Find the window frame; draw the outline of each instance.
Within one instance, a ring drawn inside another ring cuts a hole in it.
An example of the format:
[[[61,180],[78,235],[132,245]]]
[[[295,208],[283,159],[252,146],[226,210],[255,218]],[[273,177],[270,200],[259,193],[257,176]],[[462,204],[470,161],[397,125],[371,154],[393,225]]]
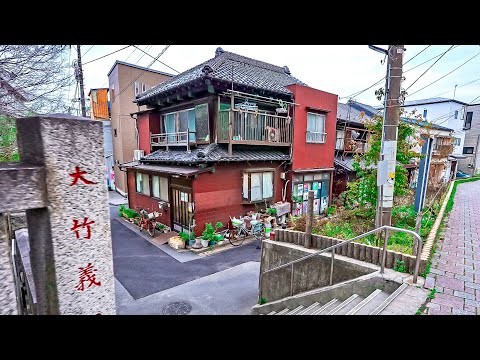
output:
[[[115,87],[114,83],[111,84],[110,97],[111,102],[112,104],[115,100]]]
[[[428,114],[428,109],[425,109],[424,107],[423,112],[423,118],[426,118]]]
[[[453,145],[456,146],[460,146],[461,144],[461,138],[455,137],[453,139]]]
[[[472,122],[473,118],[473,112],[466,112],[466,116],[464,122],[463,130],[467,130],[471,129]],[[470,119],[468,117],[469,114],[471,114]],[[467,121],[468,123],[468,128],[467,125]]]
[[[139,93],[139,82],[135,82],[134,87],[134,94],[136,97]]]
[[[307,114],[306,135],[305,139],[306,143],[313,144],[325,144],[327,135],[326,128],[326,114],[322,113],[317,113],[309,111]],[[323,132],[315,132],[308,130],[308,119],[309,115],[314,115],[317,119],[318,117],[323,118]],[[309,139],[309,133],[310,135],[317,134],[321,134],[320,139],[319,141],[315,141],[315,139]]]
[[[152,197],[151,178],[150,174],[142,172],[136,171],[135,174],[135,189],[137,194],[140,194],[145,196]],[[145,194],[144,191],[144,176],[148,176],[148,194]],[[140,174],[142,178],[141,181],[141,188],[139,193],[138,189],[138,174]]]
[[[258,168],[256,169],[247,169],[242,171],[242,204],[252,204],[270,202],[274,200],[275,196],[275,168]],[[255,174],[254,173],[258,174],[258,172],[262,174],[260,183],[260,187],[262,192],[262,198],[259,200],[251,200],[251,178],[252,180],[251,174]],[[263,173],[272,173],[272,196],[268,198],[263,198],[264,190],[264,178]],[[247,189],[248,195],[247,193],[248,198],[244,198],[244,183],[245,175],[247,175]]]
[[[142,83],[141,89],[143,94],[146,90],[146,83]]]
[[[152,189],[151,193],[151,197],[154,199],[166,202],[169,202],[169,177],[167,176],[157,175],[153,175],[153,174],[150,176],[151,180],[151,185]],[[167,198],[165,199],[162,198],[161,189],[161,178],[166,179],[167,183],[166,194]],[[154,183],[153,179],[154,177],[158,177],[159,179],[159,197],[156,197],[154,193]]]
[[[463,147],[463,149],[462,154],[471,155],[475,154],[474,153],[474,147]],[[472,152],[466,152],[466,149],[471,149]]]

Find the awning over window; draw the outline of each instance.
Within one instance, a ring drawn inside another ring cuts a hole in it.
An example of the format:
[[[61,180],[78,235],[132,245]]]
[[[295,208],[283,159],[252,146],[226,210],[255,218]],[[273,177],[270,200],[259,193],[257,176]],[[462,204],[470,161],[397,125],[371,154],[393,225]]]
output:
[[[201,173],[210,171],[214,169],[214,167],[198,168],[199,167],[181,166],[159,165],[144,164],[137,162],[130,162],[128,163],[120,164],[119,167],[123,169],[144,170],[142,171],[156,172],[175,175],[192,176]]]

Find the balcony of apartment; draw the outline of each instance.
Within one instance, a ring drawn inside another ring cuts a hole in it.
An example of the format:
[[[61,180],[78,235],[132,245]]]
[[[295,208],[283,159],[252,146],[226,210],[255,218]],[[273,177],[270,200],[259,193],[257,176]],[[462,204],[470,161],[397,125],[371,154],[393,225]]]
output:
[[[369,145],[368,141],[369,137],[369,131],[361,131],[358,129],[356,130],[347,128],[346,130],[337,130],[337,135],[335,149],[338,150],[342,150],[346,153],[366,153],[369,149]]]
[[[256,145],[283,146],[290,146],[292,142],[292,121],[291,117],[250,110],[235,109],[231,110],[219,110],[217,125],[218,143],[226,143]],[[231,117],[232,121],[231,128],[229,125]]]
[[[449,156],[449,155],[453,153],[454,145],[452,144],[434,144],[432,151],[433,155],[434,156],[442,158],[445,158]]]
[[[187,151],[192,145],[196,145],[196,140],[195,131],[190,131],[188,128],[186,131],[172,132],[168,133],[150,134],[150,142],[152,149],[153,147],[164,146],[168,150],[169,147],[173,147],[178,146],[187,147]]]

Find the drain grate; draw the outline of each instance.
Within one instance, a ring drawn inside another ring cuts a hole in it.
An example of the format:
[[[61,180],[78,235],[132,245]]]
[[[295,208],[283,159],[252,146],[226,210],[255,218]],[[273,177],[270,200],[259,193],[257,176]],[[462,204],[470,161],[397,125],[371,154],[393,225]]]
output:
[[[164,307],[162,313],[165,315],[185,315],[189,314],[192,309],[191,305],[185,302],[174,302],[169,304]]]

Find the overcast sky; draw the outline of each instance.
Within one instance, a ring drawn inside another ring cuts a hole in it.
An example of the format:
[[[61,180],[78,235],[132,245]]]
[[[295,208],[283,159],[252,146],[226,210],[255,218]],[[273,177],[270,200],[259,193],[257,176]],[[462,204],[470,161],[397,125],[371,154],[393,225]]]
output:
[[[159,59],[172,68],[180,72],[187,70],[215,56],[215,49],[220,46],[225,50],[270,63],[281,66],[287,65],[294,76],[312,87],[345,97],[369,87],[384,77],[386,72],[386,63],[382,65],[383,55],[370,49],[364,45],[171,45]],[[469,103],[480,95],[480,55],[434,84],[414,94],[413,93],[450,72],[472,57],[480,53],[480,45],[460,45],[450,50],[408,90],[407,100],[415,100],[433,97],[442,97],[453,98],[455,85],[458,85],[455,94],[455,99]],[[126,46],[127,45],[81,45],[86,96],[90,88],[108,87],[108,72],[116,60],[120,60],[144,66],[151,64],[151,58],[132,46],[99,60],[88,63],[90,61]],[[405,45],[404,65],[403,69],[405,80],[402,84],[402,88],[407,88],[440,57],[434,57],[445,52],[452,45],[432,45],[409,62],[417,54],[428,45]],[[354,98],[373,106],[380,105],[374,94],[374,90],[384,85],[384,81]],[[155,58],[166,45],[136,45]],[[178,73],[156,61],[150,68],[174,74]],[[71,53],[72,61],[76,54],[72,46]],[[426,63],[408,72],[408,70],[426,61]],[[340,98],[339,102],[346,102],[348,98]],[[71,89],[70,98],[74,96],[74,88]],[[377,45],[385,49],[387,45]],[[477,79],[474,83],[466,84]]]

